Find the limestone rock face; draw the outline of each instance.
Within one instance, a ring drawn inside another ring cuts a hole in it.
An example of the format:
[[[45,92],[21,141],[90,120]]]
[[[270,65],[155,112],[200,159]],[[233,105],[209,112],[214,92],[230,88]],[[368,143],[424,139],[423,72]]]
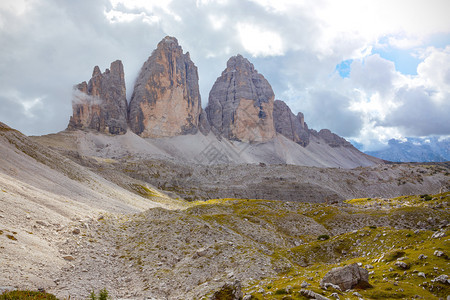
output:
[[[356,287],[361,288],[366,288],[370,287],[368,271],[365,269],[360,267],[356,264],[353,264],[341,267],[334,268],[326,274],[320,282],[320,285],[323,289],[326,283],[330,283],[336,285],[340,287],[342,291],[345,291]]]
[[[211,128],[216,134],[231,140],[237,140],[245,142],[264,142],[272,139],[275,135],[275,130],[273,120],[274,93],[269,83],[254,67],[249,61],[240,55],[236,55],[228,60],[226,69],[222,72],[221,76],[217,79],[210,92],[208,105],[206,110]]]
[[[73,110],[73,115],[70,119],[68,129],[93,129],[103,133],[118,134],[124,134],[127,130],[127,105],[125,84],[123,66],[121,60],[117,60],[110,64],[112,65],[102,74],[98,66],[95,67],[91,78],[88,83],[83,82],[75,86],[74,89],[72,104]]]
[[[273,115],[274,124],[276,132],[281,134],[299,144],[305,148],[309,143],[309,139],[310,133],[307,125],[304,121],[304,117],[302,113],[298,113],[296,117],[284,101],[279,100],[275,100],[274,104]]]
[[[129,107],[129,123],[131,130],[142,137],[168,137],[185,134],[192,134],[198,132],[199,118],[202,111],[198,82],[198,75],[197,68],[191,60],[189,53],[184,54],[175,37],[165,37],[158,45],[156,49],[144,64],[136,81]]]
[[[314,130],[310,130],[310,133],[323,139],[330,147],[334,147],[334,148],[342,146],[345,147],[352,148],[353,146],[352,144],[343,138],[331,132],[331,131],[327,129],[323,129],[318,132]]]

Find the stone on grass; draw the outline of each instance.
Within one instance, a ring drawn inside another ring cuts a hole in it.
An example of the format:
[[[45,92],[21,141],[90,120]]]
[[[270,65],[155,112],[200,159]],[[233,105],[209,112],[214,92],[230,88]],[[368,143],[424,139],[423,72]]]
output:
[[[241,285],[240,281],[237,280],[233,282],[228,282],[224,284],[224,285],[211,296],[210,300],[240,300],[243,298],[243,294],[241,289]]]
[[[444,284],[450,284],[449,276],[447,275],[441,274],[443,275],[441,275],[437,277],[433,280],[430,281],[434,282],[440,282]]]
[[[324,300],[330,300],[330,299],[312,291],[311,290],[301,289],[299,294],[309,299]]]
[[[409,267],[410,266],[406,263],[402,261],[396,261],[394,265],[401,269],[408,269]]]
[[[352,264],[347,266],[334,268],[326,274],[320,282],[320,285],[323,289],[326,283],[331,283],[337,285],[344,291],[355,288],[363,288],[363,289],[371,287],[369,283],[369,278],[368,271],[365,269],[360,267],[356,264]]]

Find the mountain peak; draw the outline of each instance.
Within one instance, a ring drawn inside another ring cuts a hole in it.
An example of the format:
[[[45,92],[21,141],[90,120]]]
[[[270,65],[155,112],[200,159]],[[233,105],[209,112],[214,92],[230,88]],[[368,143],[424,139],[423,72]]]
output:
[[[237,140],[245,142],[265,142],[275,137],[275,131],[273,121],[273,111],[274,93],[271,86],[265,78],[255,70],[253,65],[247,59],[240,55],[230,57],[227,63],[227,67],[217,79],[210,92],[208,105],[206,109],[212,130],[217,134],[231,140]]]
[[[144,64],[136,81],[129,108],[129,123],[133,132],[143,137],[167,137],[198,132],[200,115],[202,111],[198,82],[198,73],[197,68],[190,58],[188,54],[184,54],[175,37],[166,36],[158,45],[156,49]]]
[[[92,129],[100,132],[114,134],[122,134],[126,132],[127,128],[127,105],[125,84],[123,66],[121,60],[117,60],[110,64],[110,69],[106,69],[104,73],[101,73],[100,68],[95,65],[92,76],[88,83],[82,82],[74,87],[73,97],[72,101],[73,115],[70,119],[68,129]]]

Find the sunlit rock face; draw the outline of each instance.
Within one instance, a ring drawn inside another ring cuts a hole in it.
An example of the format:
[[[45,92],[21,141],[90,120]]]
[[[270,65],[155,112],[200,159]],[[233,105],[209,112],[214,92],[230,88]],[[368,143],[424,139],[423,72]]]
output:
[[[198,81],[198,73],[197,68],[191,60],[189,53],[184,54],[175,37],[165,37],[158,45],[156,49],[144,64],[136,81],[129,107],[129,125],[131,130],[142,137],[168,137],[186,134],[195,134],[199,129],[206,134],[209,130],[209,124],[205,122],[206,118],[202,112]]]
[[[106,69],[102,74],[98,66],[94,67],[92,77],[88,83],[82,82],[74,87],[72,103],[73,111],[73,115],[70,119],[68,127],[69,130],[80,129],[92,129],[103,133],[116,134],[124,134],[127,130],[127,107],[126,92],[123,66],[121,61],[117,60],[110,64],[110,69]]]
[[[275,137],[275,130],[273,120],[274,93],[270,85],[263,75],[259,74],[252,64],[245,58],[240,55],[236,55],[228,60],[226,69],[222,73],[217,79],[210,92],[208,105],[205,110],[206,110],[211,128],[216,134],[231,140],[236,140],[246,142],[265,142]]]

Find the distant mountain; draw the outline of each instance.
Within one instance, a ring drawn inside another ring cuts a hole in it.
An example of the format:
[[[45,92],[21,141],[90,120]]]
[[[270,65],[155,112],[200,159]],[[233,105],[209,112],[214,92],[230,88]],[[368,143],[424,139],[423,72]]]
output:
[[[366,154],[390,161],[397,162],[437,162],[450,161],[450,138],[428,137],[430,138],[406,138],[406,141],[393,139],[389,140],[388,144],[388,148],[377,151],[365,151]]]

